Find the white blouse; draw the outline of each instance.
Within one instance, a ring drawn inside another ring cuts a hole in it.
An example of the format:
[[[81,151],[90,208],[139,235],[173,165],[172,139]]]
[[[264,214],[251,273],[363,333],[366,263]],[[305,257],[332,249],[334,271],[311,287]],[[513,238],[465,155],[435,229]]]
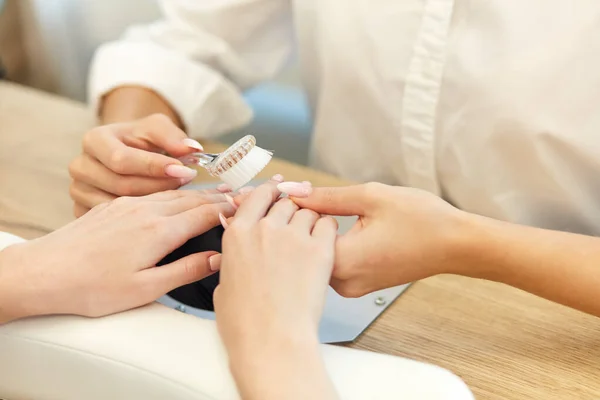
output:
[[[103,45],[94,57],[90,82],[90,100],[95,107],[104,93],[119,85],[134,84],[152,88],[166,98],[182,116],[191,136],[208,138],[245,124],[253,117],[241,94],[243,90],[274,76],[287,62],[297,46],[306,89],[314,118],[311,165],[346,178],[418,187],[440,195],[464,210],[510,221],[586,233],[600,233],[600,4],[599,0],[485,0],[244,0],[210,1],[163,0],[164,19],[153,24],[131,28],[120,40]]]
[[[17,236],[4,232],[0,232],[0,251],[11,245],[23,242],[25,240]]]

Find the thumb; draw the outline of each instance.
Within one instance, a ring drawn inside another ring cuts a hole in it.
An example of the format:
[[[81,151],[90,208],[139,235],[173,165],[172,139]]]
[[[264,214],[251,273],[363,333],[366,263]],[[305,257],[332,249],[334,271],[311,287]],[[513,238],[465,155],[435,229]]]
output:
[[[369,195],[365,185],[359,185],[340,187],[330,187],[312,188],[311,193],[304,197],[294,196],[293,190],[289,189],[296,183],[290,182],[286,182],[278,186],[279,190],[286,194],[289,191],[290,196],[299,207],[310,209],[321,214],[347,216],[364,216],[370,209],[372,205],[372,197]]]

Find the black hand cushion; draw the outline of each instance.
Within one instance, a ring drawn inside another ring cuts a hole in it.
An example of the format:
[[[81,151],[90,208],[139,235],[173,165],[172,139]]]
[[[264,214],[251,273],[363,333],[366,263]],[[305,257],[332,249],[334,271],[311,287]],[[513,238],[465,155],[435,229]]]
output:
[[[214,311],[213,294],[219,282],[219,272],[197,282],[177,288],[169,293],[169,296],[180,302],[192,307],[210,311]],[[203,234],[191,239],[179,248],[168,255],[156,265],[158,266],[170,263],[191,254],[206,251],[214,251],[221,252],[221,242],[224,230],[221,225],[210,230]]]

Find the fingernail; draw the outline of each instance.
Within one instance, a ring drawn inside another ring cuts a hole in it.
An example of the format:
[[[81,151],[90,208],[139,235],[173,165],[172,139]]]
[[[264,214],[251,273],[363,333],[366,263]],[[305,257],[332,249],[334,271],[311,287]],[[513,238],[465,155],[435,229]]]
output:
[[[226,219],[222,213],[219,213],[219,219],[224,229],[226,229],[228,228],[228,224]]]
[[[221,254],[215,254],[208,259],[210,270],[214,272],[219,270],[220,268],[222,256]]]
[[[173,164],[169,165],[165,168],[165,172],[168,176],[176,178],[193,178],[197,176],[197,171],[193,169],[180,165]]]
[[[196,157],[192,156],[188,156],[180,158],[179,157],[179,161],[180,161],[185,165],[198,165],[199,161],[200,160]]]
[[[191,177],[187,178],[181,178],[180,181],[180,185],[183,186],[189,183],[194,180],[194,177]]]
[[[271,179],[271,180],[278,182],[280,182],[280,183],[284,181],[284,179],[283,175],[279,174],[274,175]]]
[[[229,185],[224,183],[222,184],[221,184],[216,188],[219,192],[224,193],[230,192],[232,191],[232,187]]]
[[[247,186],[240,189],[238,191],[239,194],[247,194],[253,191],[255,188],[251,186]]]
[[[193,149],[199,150],[200,151],[204,151],[204,149],[202,145],[198,142],[196,140],[189,138],[187,138],[183,140],[183,143],[187,146]]]
[[[312,187],[312,183],[309,181],[303,181],[302,184]]]
[[[277,189],[282,192],[294,197],[308,197],[312,192],[312,186],[309,186],[303,183],[293,182],[285,182],[277,185]]]
[[[226,200],[236,211],[238,208],[238,207],[235,203],[233,198],[227,194],[224,194]]]

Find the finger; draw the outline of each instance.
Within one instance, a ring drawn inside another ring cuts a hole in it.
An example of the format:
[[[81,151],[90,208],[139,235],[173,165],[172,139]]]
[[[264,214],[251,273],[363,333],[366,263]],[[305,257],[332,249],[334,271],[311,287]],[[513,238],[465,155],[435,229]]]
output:
[[[171,263],[158,267],[150,268],[142,271],[138,274],[141,286],[151,288],[154,292],[155,299],[181,286],[195,282],[215,273],[211,268],[209,259],[219,253],[212,251],[207,252],[195,253],[179,259]]]
[[[155,178],[128,176],[122,176],[110,170],[87,154],[83,154],[73,161],[69,167],[69,171],[71,176],[74,180],[79,181],[100,189],[105,192],[119,196],[141,196],[151,194],[156,192],[178,188],[182,183],[179,179],[167,178]]]
[[[312,231],[312,236],[320,240],[328,242],[334,242],[337,236],[338,224],[336,219],[329,216],[317,218]]]
[[[308,197],[293,197],[293,200],[302,208],[308,208],[321,214],[351,216],[356,215],[363,216],[374,205],[369,195],[367,185],[354,185],[356,186],[336,187],[313,188]],[[289,186],[283,186],[291,182],[286,182],[277,186],[279,189],[284,191],[284,193],[290,190]]]
[[[188,196],[184,196],[172,201],[167,202],[165,205],[165,215],[173,215],[182,213],[205,205],[223,203],[227,203],[223,194],[218,194],[208,195],[197,193],[195,193]]]
[[[269,220],[278,225],[287,225],[290,221],[296,212],[299,208],[293,201],[287,198],[284,198],[277,201],[270,209],[266,217]]]
[[[291,219],[290,224],[291,225],[297,228],[310,233],[315,225],[315,223],[319,220],[320,216],[319,214],[311,210],[307,209],[301,209],[295,213]]]
[[[238,190],[238,194],[235,198],[235,202],[237,206],[241,205],[250,195],[255,189],[255,188],[251,186],[247,186]],[[276,174],[266,183],[277,185],[282,182],[283,182],[284,178],[281,174]]]
[[[97,188],[84,183],[80,181],[73,181],[69,187],[70,197],[79,205],[88,209],[88,210],[99,204],[112,201],[117,197]]]
[[[225,202],[223,203],[216,203],[203,205],[178,214],[168,218],[169,229],[175,241],[182,244],[186,241],[203,233],[221,224],[219,214],[229,217],[233,215],[234,211],[232,206]]]
[[[126,145],[115,130],[121,129],[110,125],[108,126],[100,127],[93,130],[84,137],[83,147],[85,153],[96,159],[113,172],[120,175],[131,175],[153,177],[193,178],[196,174],[195,170],[184,166],[179,160],[168,156],[150,151],[144,150]]]
[[[195,199],[204,198],[211,199],[210,203],[211,202],[226,202],[224,194],[213,191],[177,190],[168,190],[164,191],[155,193],[141,197],[141,199],[148,201],[168,202],[172,202],[181,199]]]
[[[269,182],[260,186],[253,191],[246,200],[242,202],[237,211],[234,223],[239,220],[245,223],[255,223],[264,217],[273,203],[280,195],[280,193],[276,186],[273,182]]]
[[[192,152],[202,152],[204,150],[201,144],[195,140],[188,137],[185,132],[181,129],[169,118],[162,114],[155,114],[139,120],[136,126],[137,131],[135,136],[143,137],[148,142],[175,157],[180,157],[188,154]]]
[[[76,218],[78,218],[84,215],[91,210],[91,209],[81,205],[82,204],[75,203],[74,206],[73,211]]]

